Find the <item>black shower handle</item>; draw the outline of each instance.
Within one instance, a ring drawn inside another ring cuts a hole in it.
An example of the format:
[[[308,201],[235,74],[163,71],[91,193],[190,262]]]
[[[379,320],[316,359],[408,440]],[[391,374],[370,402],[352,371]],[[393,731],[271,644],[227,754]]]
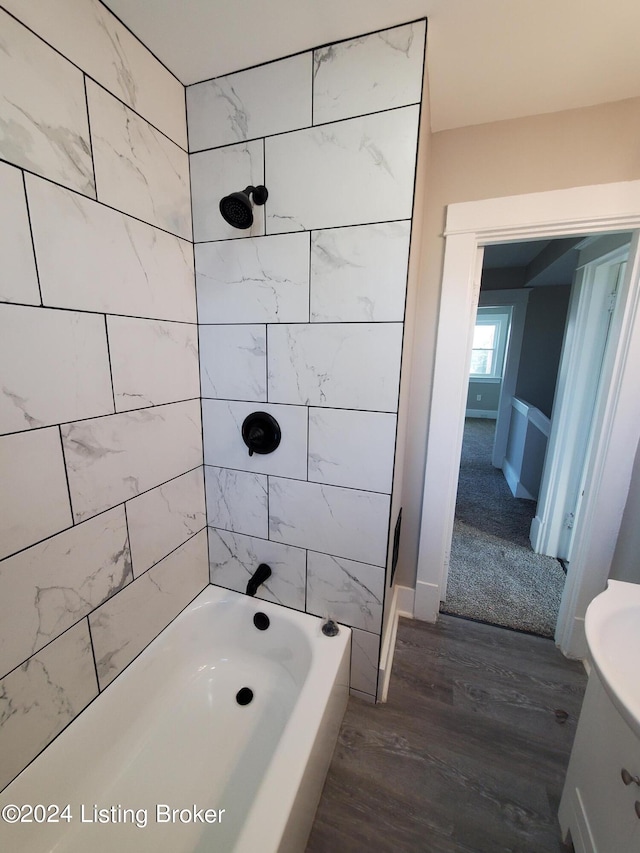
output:
[[[255,453],[266,454],[273,452],[279,445],[281,438],[281,431],[279,425],[273,416],[264,412],[254,412],[245,418],[241,431],[242,437],[249,450],[249,457]]]

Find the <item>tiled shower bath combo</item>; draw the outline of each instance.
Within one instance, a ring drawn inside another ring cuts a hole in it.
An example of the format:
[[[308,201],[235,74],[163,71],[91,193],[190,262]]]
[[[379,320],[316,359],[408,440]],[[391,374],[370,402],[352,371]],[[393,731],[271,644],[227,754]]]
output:
[[[426,31],[424,20],[310,51],[186,88],[97,0],[58,0],[55,15],[38,3],[3,0],[0,15],[0,788],[9,784],[52,741],[121,674],[209,583],[243,593],[260,563],[273,571],[255,597],[344,624],[352,629],[350,688],[355,695],[375,699],[385,596],[389,590],[394,469],[404,314]],[[274,453],[250,455],[240,433],[247,415],[262,411],[277,420],[282,438]],[[266,204],[254,204],[252,227],[240,230],[226,223],[218,207],[223,196],[261,185],[268,189]]]
[[[243,592],[258,563],[268,562],[275,571],[257,595],[320,616],[329,616],[352,627],[351,689],[359,695],[375,698],[387,567],[404,313],[426,25],[422,21],[279,60],[272,63],[187,87],[187,99],[202,386],[205,472],[211,582]],[[244,419],[254,411],[265,411],[279,422],[283,438],[275,453],[250,455],[239,436]],[[253,225],[241,230],[225,222],[218,208],[222,197],[250,186],[268,188],[267,203],[253,206]]]

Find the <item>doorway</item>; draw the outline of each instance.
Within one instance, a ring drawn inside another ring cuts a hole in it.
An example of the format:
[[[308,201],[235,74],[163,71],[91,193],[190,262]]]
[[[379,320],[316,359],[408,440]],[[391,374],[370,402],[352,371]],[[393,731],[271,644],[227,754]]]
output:
[[[530,529],[536,510],[569,305],[571,287],[578,260],[578,237],[492,245],[485,249],[472,352],[447,589],[439,611],[546,637],[553,637],[565,578],[563,567],[556,558],[534,553],[530,541]]]
[[[448,210],[442,294],[428,442],[415,604],[415,616],[434,622],[446,589],[465,404],[468,361],[471,347],[470,331],[477,307],[484,246],[518,240],[562,236],[579,236],[596,232],[635,229],[640,226],[640,182],[636,181],[451,205]],[[631,364],[640,357],[640,324],[637,319],[640,284],[637,235],[633,238],[620,306],[612,324],[612,359],[604,366],[602,385],[606,389],[594,433],[593,446],[586,476],[590,487],[586,492],[574,539],[571,568],[565,586],[555,638],[565,655],[580,657],[586,652],[583,620],[586,607],[595,594],[604,588],[627,495],[633,460],[627,448],[636,446],[640,432],[640,406]]]

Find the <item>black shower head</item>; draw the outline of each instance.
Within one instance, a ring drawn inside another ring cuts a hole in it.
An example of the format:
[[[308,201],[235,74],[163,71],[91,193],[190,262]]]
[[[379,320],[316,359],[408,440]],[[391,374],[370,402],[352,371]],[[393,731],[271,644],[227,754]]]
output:
[[[252,201],[250,196],[253,196],[253,204],[263,205],[268,197],[268,192],[265,186],[249,186],[243,191],[233,193],[221,199],[219,207],[221,214],[227,223],[236,228],[243,229],[250,228],[253,223]]]

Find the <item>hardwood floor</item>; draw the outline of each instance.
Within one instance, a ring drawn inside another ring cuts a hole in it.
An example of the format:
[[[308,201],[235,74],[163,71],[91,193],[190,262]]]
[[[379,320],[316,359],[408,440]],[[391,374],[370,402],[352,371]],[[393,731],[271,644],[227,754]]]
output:
[[[555,853],[562,850],[557,811],[586,681],[583,664],[566,660],[549,640],[443,615],[435,626],[401,618],[387,704],[374,706],[351,697],[306,852],[311,853]]]

